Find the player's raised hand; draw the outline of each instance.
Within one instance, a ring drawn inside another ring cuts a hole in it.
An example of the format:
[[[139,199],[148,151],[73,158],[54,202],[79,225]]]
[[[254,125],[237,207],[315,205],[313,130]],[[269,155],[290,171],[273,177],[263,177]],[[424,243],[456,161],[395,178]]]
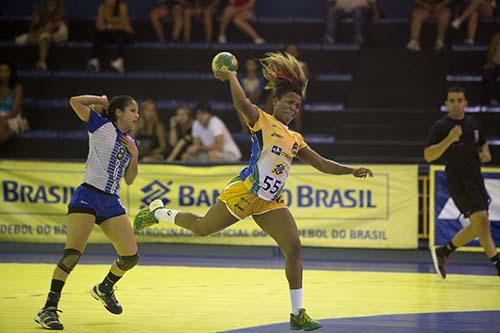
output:
[[[373,177],[373,173],[370,169],[362,167],[360,168],[353,169],[352,174],[355,177],[360,178]]]
[[[235,71],[231,71],[227,69],[219,69],[215,71],[214,74],[217,79],[221,81],[225,81],[229,79],[232,75],[236,75],[237,74]]]
[[[450,131],[448,135],[448,137],[453,141],[451,142],[455,142],[459,141],[462,134],[463,133],[460,125],[455,125]]]

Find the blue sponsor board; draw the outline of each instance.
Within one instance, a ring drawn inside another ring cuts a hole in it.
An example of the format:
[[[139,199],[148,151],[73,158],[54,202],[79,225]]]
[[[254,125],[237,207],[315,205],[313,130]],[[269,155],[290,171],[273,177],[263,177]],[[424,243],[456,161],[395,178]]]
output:
[[[434,210],[432,210],[432,202],[430,211],[431,219],[431,223],[435,223],[431,226],[430,245],[443,245],[450,241],[459,230],[468,226],[471,222],[462,215],[450,196],[448,191],[447,178],[446,172],[441,168],[432,167],[430,171],[431,173],[431,199],[434,203]],[[492,235],[497,247],[500,247],[500,169],[497,171],[489,171],[483,172],[483,176],[486,189],[490,197],[489,214],[491,225]],[[477,237],[465,246],[466,249],[483,250]]]

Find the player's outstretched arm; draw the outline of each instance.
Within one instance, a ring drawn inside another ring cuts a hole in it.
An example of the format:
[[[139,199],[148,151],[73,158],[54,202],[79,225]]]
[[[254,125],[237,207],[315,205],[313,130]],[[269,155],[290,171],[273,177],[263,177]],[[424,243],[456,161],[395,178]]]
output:
[[[109,104],[108,99],[105,95],[101,96],[87,95],[82,95],[80,96],[74,96],[69,99],[69,102],[73,110],[78,116],[82,121],[87,122],[89,121],[90,112],[92,112],[91,105],[97,105],[103,108],[107,108]]]
[[[224,81],[229,80],[231,91],[232,98],[235,109],[245,117],[247,123],[251,126],[255,124],[258,119],[259,115],[255,105],[248,99],[240,84],[237,76],[237,72],[233,71],[225,70],[220,70],[215,73],[217,79]]]
[[[371,170],[363,167],[359,168],[355,168],[345,165],[339,163],[325,158],[320,155],[315,151],[309,147],[305,147],[298,152],[297,157],[304,162],[312,166],[316,169],[324,173],[338,175],[352,174],[354,176],[360,178],[373,177],[373,174]]]

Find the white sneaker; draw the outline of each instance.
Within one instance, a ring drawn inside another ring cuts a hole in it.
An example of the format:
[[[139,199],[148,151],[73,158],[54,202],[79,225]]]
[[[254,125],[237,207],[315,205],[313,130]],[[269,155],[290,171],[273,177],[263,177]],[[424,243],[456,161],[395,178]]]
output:
[[[116,59],[110,63],[111,67],[115,69],[117,71],[121,73],[125,72],[124,71],[124,63],[123,58],[118,58]]]
[[[224,44],[228,42],[227,41],[226,36],[222,35],[219,35],[218,37],[218,41],[220,44]]]
[[[434,47],[434,50],[437,51],[441,51],[445,49],[445,45],[443,41],[439,40],[436,40]]]
[[[334,38],[330,35],[329,36],[328,34],[323,37],[323,41],[326,45],[327,44],[331,45],[335,43],[335,42]]]
[[[42,70],[46,71],[47,69],[47,64],[45,63],[46,62],[38,61],[36,65],[36,68]]]
[[[474,45],[475,43],[474,39],[468,38],[466,40],[465,38],[464,44],[470,45]]]
[[[15,43],[18,45],[24,45],[28,43],[29,35],[28,33],[24,33],[15,38]]]
[[[453,20],[451,24],[451,26],[455,29],[459,29],[460,26],[462,22],[461,20],[457,18],[458,19]]]
[[[164,205],[161,199],[157,199],[153,201],[152,201],[149,206],[149,210],[151,211],[155,211],[156,209],[164,207]]]
[[[421,50],[419,42],[415,40],[410,40],[406,46],[408,50],[413,51],[419,51]]]
[[[254,43],[258,45],[266,43],[265,42],[265,40],[259,37],[260,38],[256,38],[254,41]]]
[[[94,72],[99,72],[100,70],[100,64],[98,59],[97,58],[93,58],[88,61],[87,66],[88,70]]]

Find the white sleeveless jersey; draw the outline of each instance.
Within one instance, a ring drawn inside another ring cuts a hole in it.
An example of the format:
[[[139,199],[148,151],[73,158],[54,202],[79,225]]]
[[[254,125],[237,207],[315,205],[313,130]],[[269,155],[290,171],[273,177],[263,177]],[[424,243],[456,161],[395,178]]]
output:
[[[133,139],[127,133],[123,133],[108,119],[94,112],[90,112],[89,122],[86,125],[89,136],[89,152],[85,169],[84,182],[98,189],[111,194],[118,194],[120,189],[120,182],[130,161],[130,154],[126,148],[120,141],[120,135],[126,135],[129,139]]]

